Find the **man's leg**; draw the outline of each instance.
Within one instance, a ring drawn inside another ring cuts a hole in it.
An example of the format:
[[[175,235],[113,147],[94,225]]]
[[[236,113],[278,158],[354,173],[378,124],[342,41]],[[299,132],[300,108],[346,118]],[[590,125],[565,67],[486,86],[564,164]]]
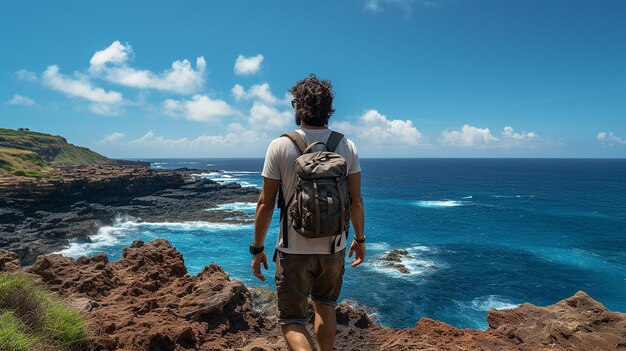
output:
[[[317,255],[317,269],[312,291],[312,299],[314,303],[315,315],[315,320],[314,324],[316,339],[319,351],[331,351],[335,341],[337,324],[336,317],[335,306],[340,293],[343,279],[345,250],[328,255]]]
[[[315,301],[314,300],[315,317],[315,321],[314,323],[316,339],[318,344],[318,351],[332,351],[335,340],[337,325],[335,307],[331,305]]]
[[[309,312],[307,298],[310,293],[312,284],[312,275],[308,268],[310,259],[309,255],[286,254],[279,251],[277,259],[277,269],[275,279],[277,291],[278,321],[280,325],[286,342],[291,350],[298,351],[304,350],[309,351],[313,350],[313,341],[305,326],[308,322]]]
[[[305,326],[301,324],[295,323],[291,323],[293,324],[282,325],[281,328],[286,342],[291,351],[313,351],[314,347],[310,336]]]

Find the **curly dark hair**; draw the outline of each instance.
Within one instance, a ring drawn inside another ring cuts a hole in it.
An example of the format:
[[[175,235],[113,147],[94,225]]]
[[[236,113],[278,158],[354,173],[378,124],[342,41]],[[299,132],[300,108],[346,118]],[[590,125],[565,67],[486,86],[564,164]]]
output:
[[[332,90],[332,83],[328,80],[321,80],[317,78],[315,74],[310,74],[309,77],[297,82],[295,86],[291,88],[289,92],[293,95],[292,105],[295,109],[296,119],[296,124],[300,125],[302,121],[307,125],[323,127],[327,125],[331,116],[335,111],[332,105],[334,94]]]

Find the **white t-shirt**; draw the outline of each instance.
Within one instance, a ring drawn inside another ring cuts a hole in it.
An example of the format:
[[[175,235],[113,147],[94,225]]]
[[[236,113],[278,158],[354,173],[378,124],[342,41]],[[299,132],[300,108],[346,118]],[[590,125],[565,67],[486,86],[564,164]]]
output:
[[[280,137],[273,140],[270,144],[266,154],[262,175],[267,178],[280,180],[285,201],[291,197],[296,181],[296,176],[294,167],[296,158],[301,154],[292,141],[286,137]],[[282,247],[282,222],[281,229],[278,236],[276,248],[284,253],[303,254],[330,254],[335,237],[328,237],[309,239],[296,232],[291,225],[288,225],[288,248]],[[348,175],[361,171],[360,164],[355,143],[345,137],[340,142],[335,151],[346,159]],[[317,141],[326,142],[331,132],[329,128],[319,129],[311,129],[301,128],[296,130],[303,138],[307,145]],[[344,231],[334,251],[340,251],[346,247],[346,234]],[[317,145],[314,150],[323,150],[323,145]]]

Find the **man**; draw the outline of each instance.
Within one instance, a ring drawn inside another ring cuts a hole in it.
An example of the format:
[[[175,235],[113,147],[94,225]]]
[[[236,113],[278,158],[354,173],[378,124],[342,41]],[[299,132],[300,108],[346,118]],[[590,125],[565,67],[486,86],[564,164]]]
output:
[[[287,221],[281,220],[281,234],[287,225],[286,236],[279,234],[276,246],[276,277],[278,320],[287,344],[291,350],[313,350],[313,341],[306,328],[308,320],[308,296],[312,299],[315,312],[314,327],[318,351],[332,350],[336,333],[336,319],[335,308],[343,280],[345,249],[347,241],[347,230],[334,237],[307,238],[296,231]],[[255,220],[254,241],[250,248],[252,255],[252,271],[259,280],[265,280],[261,270],[261,264],[268,270],[267,257],[264,249],[264,242],[273,214],[277,194],[282,190],[284,202],[291,198],[297,178],[295,171],[295,160],[301,152],[288,137],[281,137],[272,141],[268,148],[262,174],[264,178],[261,192],[257,205]],[[312,74],[299,82],[289,91],[294,97],[292,105],[295,109],[296,124],[301,127],[296,131],[308,146],[317,141],[328,143],[332,131],[327,127],[330,117],[334,111],[332,103],[334,95],[331,82],[319,79]],[[350,246],[349,256],[355,255],[352,267],[358,266],[365,258],[364,211],[360,188],[361,172],[357,151],[354,142],[344,137],[336,139],[336,152],[346,160],[347,182],[350,204],[350,218],[354,231],[354,238]]]

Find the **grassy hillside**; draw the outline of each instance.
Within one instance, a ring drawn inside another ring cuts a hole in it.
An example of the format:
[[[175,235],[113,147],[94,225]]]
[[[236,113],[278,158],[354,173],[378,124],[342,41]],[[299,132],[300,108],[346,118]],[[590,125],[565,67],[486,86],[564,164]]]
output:
[[[48,134],[35,132],[0,128],[0,173],[39,177],[46,168],[53,166],[62,166],[96,164],[118,164],[118,161],[110,159],[87,148],[76,146],[67,142],[65,138]]]
[[[52,296],[42,288],[34,284],[26,278],[16,275],[0,274],[0,350],[15,351],[40,350],[57,351],[66,351],[86,349],[86,325],[80,313]]]

